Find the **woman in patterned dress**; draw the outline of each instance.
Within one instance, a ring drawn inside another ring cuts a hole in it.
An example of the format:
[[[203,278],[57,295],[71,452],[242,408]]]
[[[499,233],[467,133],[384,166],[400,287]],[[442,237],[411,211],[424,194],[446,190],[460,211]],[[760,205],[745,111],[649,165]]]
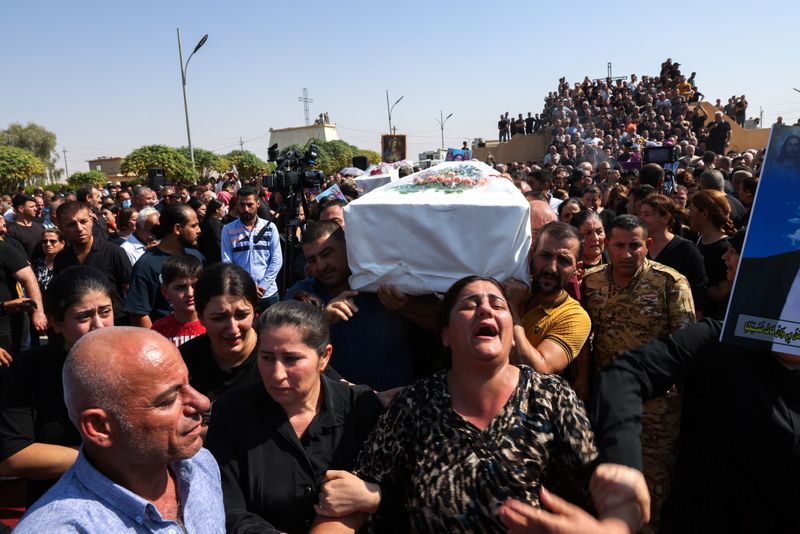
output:
[[[64,238],[59,229],[54,227],[46,229],[42,232],[42,240],[41,244],[43,255],[34,261],[33,268],[42,293],[48,288],[49,283],[53,276],[53,264],[55,256],[63,249],[65,243]]]
[[[524,521],[525,514],[538,513],[532,506],[552,505],[551,497],[542,487],[569,478],[586,490],[598,459],[593,436],[582,403],[559,376],[539,374],[525,365],[511,365],[509,357],[513,342],[513,318],[502,286],[491,278],[469,276],[455,283],[443,298],[439,318],[440,341],[451,352],[452,364],[449,370],[419,381],[399,394],[380,419],[356,461],[354,471],[358,478],[380,487],[380,504],[372,508],[378,515],[395,513],[403,519],[391,522],[398,531],[433,532],[503,532]],[[317,532],[345,532],[358,526],[366,517],[353,514],[336,521],[320,521]],[[336,495],[323,489],[318,509],[319,515],[340,516],[351,511],[335,507]],[[631,529],[638,528],[642,515],[638,506],[630,501],[623,507]],[[606,513],[605,498],[595,498],[596,509]],[[641,496],[644,480],[639,473],[638,491]],[[583,511],[585,521],[597,521]],[[387,531],[385,520],[380,531]]]

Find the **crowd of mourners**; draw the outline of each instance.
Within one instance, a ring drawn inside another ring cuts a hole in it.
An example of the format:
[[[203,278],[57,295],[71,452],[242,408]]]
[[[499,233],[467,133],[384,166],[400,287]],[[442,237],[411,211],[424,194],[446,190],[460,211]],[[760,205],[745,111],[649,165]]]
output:
[[[549,97],[545,117],[554,145],[542,161],[490,163],[517,186],[531,206],[530,280],[495,280],[476,273],[454,283],[444,296],[410,296],[387,284],[370,294],[349,286],[346,205],[360,194],[351,177],[329,176],[345,197],[307,194],[308,211],[290,195],[229,174],[194,185],[82,187],[76,190],[17,192],[0,200],[0,363],[3,368],[0,423],[0,484],[25,481],[27,511],[17,529],[24,532],[657,532],[797,532],[800,528],[795,506],[800,498],[800,378],[798,357],[722,344],[719,337],[764,154],[714,150],[690,127],[680,133],[669,125],[692,120],[682,107],[694,94],[675,92],[683,81],[676,64],[666,63],[660,77],[629,85],[563,85]],[[645,139],[673,138],[678,160],[674,177],[657,163],[631,165]],[[613,114],[596,115],[596,107],[611,96],[624,109],[640,100],[642,123],[616,124]]]

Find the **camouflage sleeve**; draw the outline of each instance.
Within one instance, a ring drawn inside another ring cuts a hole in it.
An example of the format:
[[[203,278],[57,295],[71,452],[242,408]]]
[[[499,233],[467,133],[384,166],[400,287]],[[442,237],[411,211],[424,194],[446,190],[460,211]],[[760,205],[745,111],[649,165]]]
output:
[[[686,278],[682,275],[668,287],[668,309],[670,325],[670,332],[674,333],[681,329],[696,323],[695,308],[690,286]]]

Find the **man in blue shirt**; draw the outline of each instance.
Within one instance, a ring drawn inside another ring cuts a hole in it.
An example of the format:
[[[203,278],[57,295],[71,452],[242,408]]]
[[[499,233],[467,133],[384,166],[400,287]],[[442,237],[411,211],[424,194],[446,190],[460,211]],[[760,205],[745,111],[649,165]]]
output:
[[[15,531],[22,533],[63,532],[188,532],[225,533],[225,518],[218,465],[209,452],[202,448],[204,429],[201,416],[211,408],[209,400],[190,386],[187,369],[176,347],[157,332],[131,327],[107,327],[86,334],[72,348],[63,368],[64,397],[70,419],[80,431],[83,443],[76,462],[48,492],[28,510]]]
[[[351,291],[348,279],[351,273],[347,259],[345,233],[334,221],[321,221],[309,225],[303,237],[303,250],[308,271],[312,277],[298,282],[288,289],[285,299],[292,299],[297,292],[310,293],[323,301],[330,328],[333,351],[331,364],[342,377],[355,384],[366,384],[379,391],[408,385],[431,369],[431,352],[419,349],[420,345],[429,346],[426,330],[432,330],[439,302],[417,297],[412,299],[389,286],[382,286],[377,293]],[[423,361],[414,360],[415,351],[423,355]]]
[[[279,300],[276,279],[282,265],[282,256],[278,231],[273,223],[257,216],[259,201],[256,190],[252,187],[246,186],[237,191],[237,208],[239,219],[225,225],[222,230],[221,239],[221,257],[223,262],[236,264],[246,270],[256,283],[260,300],[260,312]]]

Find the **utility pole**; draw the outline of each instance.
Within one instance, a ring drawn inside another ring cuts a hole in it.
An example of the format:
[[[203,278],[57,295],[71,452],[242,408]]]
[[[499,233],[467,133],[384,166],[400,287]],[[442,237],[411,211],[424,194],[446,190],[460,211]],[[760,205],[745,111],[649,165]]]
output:
[[[391,114],[394,108],[404,97],[404,95],[399,98],[390,106],[389,102],[389,98],[388,89],[386,91],[387,108],[389,123],[389,133],[393,133]]]
[[[243,153],[244,152],[243,141],[241,135],[239,139],[240,149]]]
[[[763,108],[761,105],[759,108],[759,126],[760,128],[764,128],[763,117],[764,115]]]
[[[187,81],[186,75],[189,62],[192,56],[204,45],[208,38],[208,34],[205,34],[200,40],[192,52],[188,57],[185,64],[183,61],[181,37],[179,28],[176,28],[177,34],[182,87],[184,106],[188,145],[193,171],[195,168],[195,163],[192,143],[191,139],[188,106],[186,87]]]
[[[444,138],[444,125],[449,118],[452,117],[453,113],[450,113],[447,117],[441,118],[443,117],[443,113],[440,109],[440,118],[435,120],[439,123],[441,131],[441,139],[442,149],[446,148],[445,147]]]
[[[303,102],[304,106],[305,124],[306,126],[310,125],[310,111],[309,104],[313,103],[313,99],[308,98],[308,92],[307,88],[303,88],[303,97],[298,97],[298,101]]]
[[[68,179],[69,175],[67,163],[67,158],[66,156],[67,152],[66,148],[62,146],[62,150],[64,157],[64,162],[66,176],[64,177]]]

